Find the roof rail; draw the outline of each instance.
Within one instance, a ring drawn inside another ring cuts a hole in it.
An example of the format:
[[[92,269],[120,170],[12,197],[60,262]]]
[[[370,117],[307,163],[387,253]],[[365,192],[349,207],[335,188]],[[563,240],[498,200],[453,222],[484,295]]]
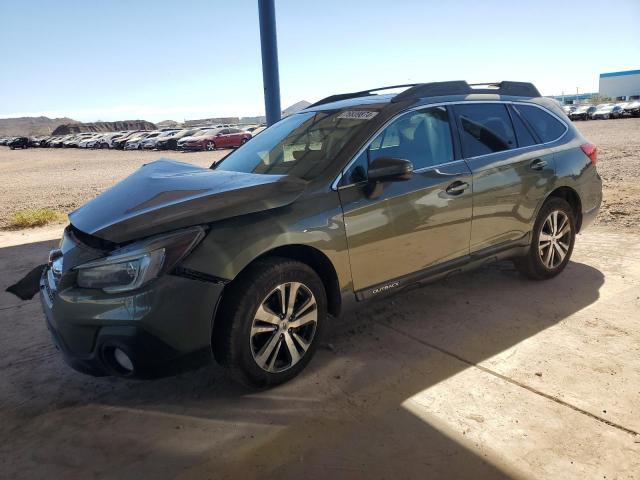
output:
[[[305,108],[307,109],[318,106],[324,104],[333,102],[352,98],[356,98],[370,95],[374,92],[398,88],[407,87],[416,87],[422,84],[406,84],[383,87],[360,91],[356,92],[332,95],[322,99]]]
[[[449,81],[447,82],[437,82],[418,84],[400,93],[393,98],[392,102],[435,96],[458,95],[467,95],[476,93],[485,94],[493,94],[511,96],[536,97],[541,96],[538,90],[532,83],[524,82],[506,81],[490,83],[476,84],[469,84],[465,81]]]

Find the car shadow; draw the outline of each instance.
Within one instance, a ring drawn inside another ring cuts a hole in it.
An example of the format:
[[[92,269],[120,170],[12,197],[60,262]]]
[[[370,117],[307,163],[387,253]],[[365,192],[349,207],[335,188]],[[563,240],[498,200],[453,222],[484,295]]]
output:
[[[39,463],[45,462],[54,474],[70,473],[69,466],[58,458],[61,450],[72,449],[80,442],[89,454],[110,447],[114,454],[78,461],[75,472],[144,474],[151,463],[159,468],[159,478],[173,477],[179,473],[197,478],[212,472],[231,478],[241,475],[251,478],[266,474],[286,479],[302,475],[308,478],[343,477],[509,478],[518,475],[512,467],[487,458],[404,409],[402,404],[413,396],[536,335],[596,301],[605,278],[598,269],[572,261],[562,275],[544,283],[524,280],[506,261],[473,272],[398,293],[363,306],[360,311],[330,321],[317,356],[304,373],[290,383],[268,391],[253,392],[233,384],[219,367],[212,365],[174,377],[148,381],[88,377],[70,370],[52,347],[36,300],[22,304],[3,293],[0,302],[0,320],[13,328],[0,338],[0,349],[5,352],[5,361],[0,362],[0,407],[2,422],[0,437],[19,467],[36,473]],[[2,290],[43,260],[55,242],[41,242],[0,249],[0,268],[6,273]],[[181,445],[166,444],[184,424],[209,434],[201,439],[203,451],[197,454]],[[145,435],[153,423],[154,438]],[[118,444],[108,443],[116,435]]]

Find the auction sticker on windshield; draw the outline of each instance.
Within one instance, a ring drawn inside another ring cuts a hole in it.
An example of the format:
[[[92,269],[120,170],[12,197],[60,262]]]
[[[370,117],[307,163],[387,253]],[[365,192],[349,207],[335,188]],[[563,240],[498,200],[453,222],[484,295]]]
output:
[[[378,113],[373,111],[344,111],[336,118],[343,119],[366,120],[370,120],[374,118]]]

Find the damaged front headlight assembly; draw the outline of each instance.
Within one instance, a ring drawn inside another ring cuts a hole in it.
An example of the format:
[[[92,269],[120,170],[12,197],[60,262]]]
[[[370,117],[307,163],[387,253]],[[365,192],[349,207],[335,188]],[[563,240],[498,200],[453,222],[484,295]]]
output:
[[[197,244],[204,238],[205,232],[202,227],[193,227],[186,229],[153,237],[127,245],[112,252],[109,256],[74,267],[77,272],[77,285],[82,288],[101,289],[108,293],[125,292],[139,288],[164,273],[171,270],[175,265],[194,249]]]

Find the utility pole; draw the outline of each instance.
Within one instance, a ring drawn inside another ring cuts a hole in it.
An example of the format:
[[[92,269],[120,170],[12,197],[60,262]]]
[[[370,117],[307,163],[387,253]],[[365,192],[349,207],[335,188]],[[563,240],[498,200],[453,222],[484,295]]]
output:
[[[274,0],[258,0],[261,47],[263,78],[264,96],[267,126],[269,126],[280,120],[281,114],[277,43],[275,11]]]

